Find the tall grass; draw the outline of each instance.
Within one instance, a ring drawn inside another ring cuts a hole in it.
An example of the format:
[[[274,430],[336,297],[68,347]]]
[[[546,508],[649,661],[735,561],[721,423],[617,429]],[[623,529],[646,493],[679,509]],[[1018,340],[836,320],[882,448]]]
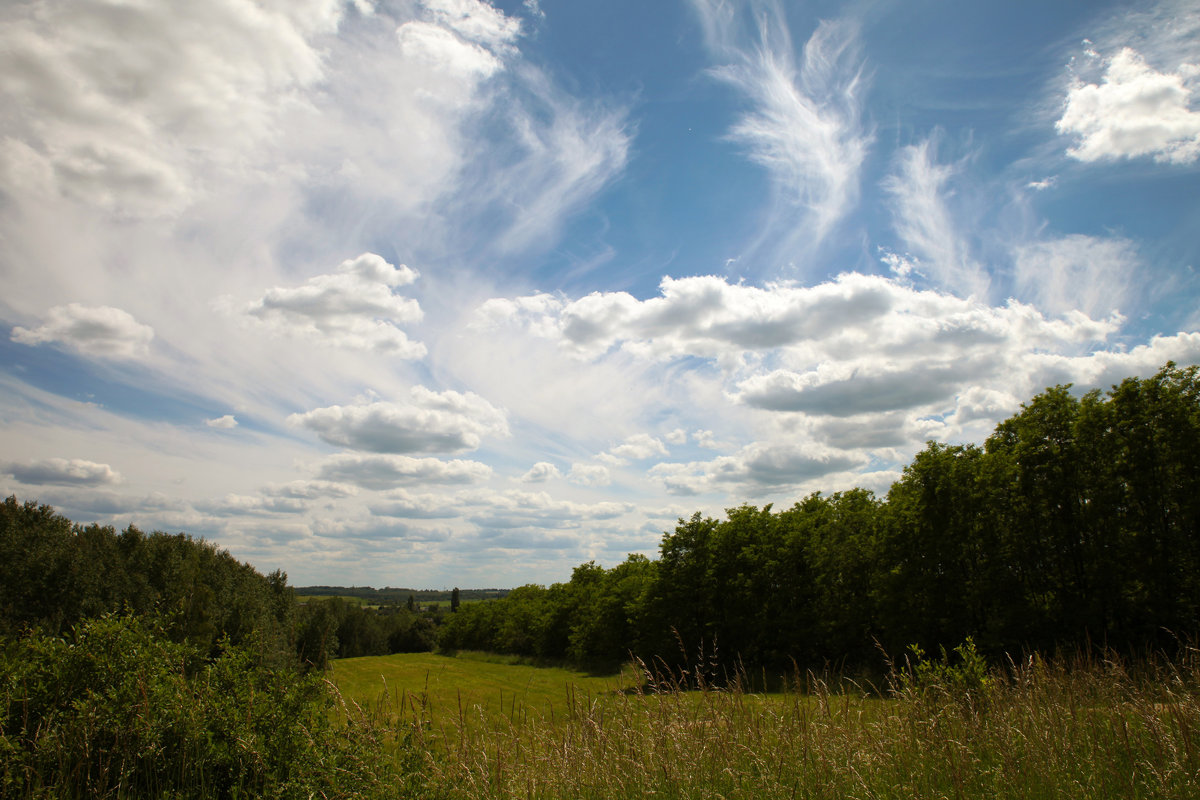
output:
[[[781,693],[750,692],[737,679],[715,688],[702,674],[662,675],[648,669],[625,691],[563,684],[559,702],[527,702],[509,688],[495,703],[472,701],[469,693],[431,695],[428,671],[423,687],[395,686],[374,702],[358,702],[317,678],[264,667],[251,652],[234,648],[208,661],[126,618],[107,618],[84,625],[71,642],[38,636],[7,644],[0,666],[0,797],[210,797],[483,799],[554,798],[878,798],[1155,798],[1200,799],[1200,652],[1186,648],[1181,659],[1023,659],[987,671],[967,643],[955,661],[903,663],[880,688],[811,673],[794,676]]]
[[[427,754],[421,767],[427,796],[453,798],[838,798],[1200,798],[1200,668],[1193,652],[1181,662],[1148,661],[1133,668],[1119,658],[1046,661],[1036,657],[992,671],[971,687],[933,671],[916,681],[896,672],[885,697],[810,675],[781,695],[763,696],[733,688],[684,691],[679,683],[648,674],[645,691],[605,695],[569,694],[565,713],[553,716],[522,713],[503,723],[483,719],[479,708],[463,709],[439,726],[413,717],[407,732],[417,751]]]

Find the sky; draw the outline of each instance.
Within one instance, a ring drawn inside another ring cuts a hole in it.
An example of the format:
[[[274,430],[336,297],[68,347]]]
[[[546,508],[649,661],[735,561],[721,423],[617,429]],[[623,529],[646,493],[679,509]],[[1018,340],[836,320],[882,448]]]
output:
[[[579,2],[575,0],[5,0],[0,18],[0,492],[52,505],[75,522],[192,533],[267,571],[283,569],[293,584],[492,588],[562,581],[589,559],[610,567],[634,552],[652,555],[679,518],[863,487],[883,496],[925,442],[978,443],[1044,387],[1070,382],[1079,393],[1200,359],[1200,8],[1189,0],[1159,3],[691,0]]]

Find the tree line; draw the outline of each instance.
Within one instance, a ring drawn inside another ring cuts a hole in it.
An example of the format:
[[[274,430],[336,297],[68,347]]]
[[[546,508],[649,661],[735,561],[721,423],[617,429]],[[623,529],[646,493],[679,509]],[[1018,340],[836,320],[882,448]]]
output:
[[[1068,385],[1047,389],[998,426],[982,446],[928,443],[882,499],[863,489],[809,496],[783,510],[745,505],[728,509],[724,520],[695,514],[664,534],[656,561],[635,554],[609,570],[590,562],[575,568],[567,583],[520,586],[502,600],[465,606],[441,627],[438,644],[445,650],[478,649],[594,664],[620,662],[632,655],[678,667],[702,654],[717,669],[865,664],[914,644],[931,653],[972,639],[987,654],[1095,645],[1119,648],[1167,647],[1200,631],[1200,384],[1196,368],[1169,364],[1150,379],[1127,379],[1106,393],[1073,394]]]
[[[264,575],[212,544],[183,534],[145,533],[133,526],[119,532],[110,526],[75,524],[48,506],[9,497],[0,504],[0,637],[11,638],[33,629],[50,638],[65,636],[84,621],[118,613],[156,622],[167,641],[184,644],[206,657],[216,658],[226,647],[252,647],[275,662],[294,663],[306,669],[325,669],[330,658],[433,650],[436,628],[441,615],[400,605],[368,609],[335,597],[300,604],[281,570]]]
[[[632,655],[676,666],[704,651],[711,663],[771,668],[865,663],[915,644],[930,653],[971,639],[987,654],[1091,644],[1120,648],[1161,647],[1200,631],[1200,388],[1197,368],[1169,364],[1152,377],[1077,396],[1066,385],[1047,389],[998,426],[982,446],[928,443],[882,499],[863,489],[807,496],[786,509],[741,505],[717,519],[696,513],[664,534],[655,560],[637,554],[608,569],[591,562],[576,567],[566,583],[520,586],[499,599],[464,603],[452,613],[399,604],[373,610],[334,598],[299,604],[283,573],[262,574],[216,547],[185,535],[74,524],[46,506],[9,498],[0,505],[0,634],[10,638],[31,627],[59,637],[84,620],[116,612],[161,619],[164,636],[215,657],[225,642],[319,669],[331,658],[433,649],[476,649],[592,665],[617,664]]]

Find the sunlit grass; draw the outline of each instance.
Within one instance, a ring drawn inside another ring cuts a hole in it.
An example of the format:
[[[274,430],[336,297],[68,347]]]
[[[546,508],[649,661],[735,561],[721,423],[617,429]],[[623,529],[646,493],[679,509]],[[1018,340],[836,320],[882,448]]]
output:
[[[560,668],[538,667],[491,655],[465,652],[452,657],[428,653],[404,654],[334,660],[331,679],[345,698],[391,719],[418,723],[439,731],[470,718],[493,726],[497,724],[561,716],[577,696],[610,696],[636,686],[641,678],[631,669],[609,676],[593,676],[585,672]]]
[[[344,690],[352,692],[350,677],[391,668],[389,700],[395,706],[395,691],[408,698],[407,715],[388,715],[418,761],[422,796],[444,798],[903,798],[1165,798],[1188,800],[1200,797],[1200,672],[1196,662],[1140,664],[1133,673],[1120,660],[1051,663],[1034,659],[993,670],[988,679],[969,691],[937,682],[886,687],[882,698],[846,684],[837,692],[813,675],[797,684],[805,690],[765,695],[733,690],[682,691],[660,681],[661,692],[617,691],[620,683],[561,670],[544,671],[477,660],[406,657],[339,662]],[[627,675],[628,686],[649,687],[652,681]]]

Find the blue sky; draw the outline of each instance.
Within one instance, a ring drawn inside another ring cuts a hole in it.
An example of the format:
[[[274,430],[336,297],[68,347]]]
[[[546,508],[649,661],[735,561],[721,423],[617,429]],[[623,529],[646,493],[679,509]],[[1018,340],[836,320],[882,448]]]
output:
[[[883,494],[926,441],[978,442],[1044,386],[1069,382],[1082,391],[1200,357],[1200,12],[1193,3],[663,2],[230,0],[182,5],[151,0],[23,0],[0,8],[0,492],[52,504],[75,520],[201,535],[266,571],[282,567],[295,583],[489,587],[558,581],[590,558],[610,566],[632,551],[651,554],[678,517],[862,486]]]

